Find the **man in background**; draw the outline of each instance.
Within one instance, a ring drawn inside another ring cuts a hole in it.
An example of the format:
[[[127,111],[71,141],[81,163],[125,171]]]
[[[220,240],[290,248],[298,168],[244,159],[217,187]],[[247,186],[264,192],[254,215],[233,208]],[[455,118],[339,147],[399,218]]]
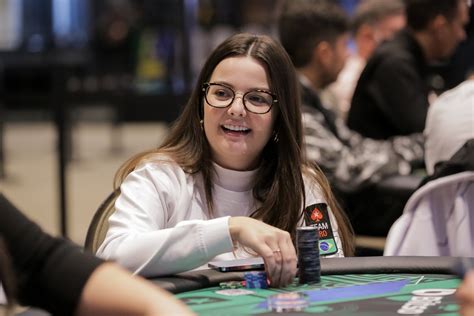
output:
[[[348,126],[365,136],[377,139],[387,139],[392,136],[399,135],[406,135],[423,131],[429,102],[428,97],[430,88],[427,82],[429,76],[428,65],[437,61],[449,58],[453,53],[459,42],[465,39],[466,35],[464,27],[469,21],[467,0],[406,0],[406,6],[407,28],[396,35],[394,39],[386,42],[379,46],[368,62],[361,75],[355,90],[348,116]]]
[[[320,99],[320,91],[335,80],[342,68],[347,57],[347,45],[349,25],[347,15],[338,5],[331,1],[311,0],[289,0],[284,4],[278,20],[278,29],[281,41],[293,62],[300,80],[303,106],[304,139],[307,158],[318,163],[343,201],[356,233],[370,235],[385,235],[394,220],[400,216],[404,202],[402,198],[392,211],[390,208],[378,208],[376,196],[364,203],[359,203],[358,198],[364,192],[370,192],[376,184],[388,176],[409,174],[415,162],[423,159],[422,134],[413,135],[409,137],[400,137],[385,141],[376,141],[362,136],[348,129],[331,108],[324,106]]]
[[[335,82],[329,85],[323,94],[323,99],[327,96],[329,102],[336,107],[339,114],[345,119],[350,106],[355,87],[362,71],[365,66],[367,61],[380,43],[393,37],[398,31],[404,27],[406,23],[404,5],[401,0],[364,0],[359,3],[356,8],[351,23],[351,28],[355,50],[347,60],[345,65]]]

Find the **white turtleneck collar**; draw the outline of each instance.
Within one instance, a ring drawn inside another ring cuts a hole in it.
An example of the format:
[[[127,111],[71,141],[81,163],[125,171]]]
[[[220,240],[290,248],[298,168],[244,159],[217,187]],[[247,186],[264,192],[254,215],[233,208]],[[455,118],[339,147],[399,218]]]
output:
[[[216,174],[215,182],[214,184],[223,188],[230,191],[239,192],[243,192],[251,190],[253,186],[255,176],[259,168],[253,170],[247,171],[240,171],[232,170],[224,168],[213,162],[213,164]]]

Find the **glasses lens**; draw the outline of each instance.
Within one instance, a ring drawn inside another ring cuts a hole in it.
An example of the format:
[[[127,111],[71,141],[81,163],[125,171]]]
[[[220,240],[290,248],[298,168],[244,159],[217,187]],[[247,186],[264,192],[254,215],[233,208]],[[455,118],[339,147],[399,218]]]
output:
[[[251,91],[246,94],[244,100],[246,106],[249,111],[256,113],[265,113],[269,111],[271,107],[273,102],[273,98],[271,94],[261,91]]]
[[[220,85],[215,84],[217,85],[212,85],[208,86],[207,90],[206,99],[209,104],[215,107],[227,107],[232,101],[234,97],[234,92],[230,88]]]

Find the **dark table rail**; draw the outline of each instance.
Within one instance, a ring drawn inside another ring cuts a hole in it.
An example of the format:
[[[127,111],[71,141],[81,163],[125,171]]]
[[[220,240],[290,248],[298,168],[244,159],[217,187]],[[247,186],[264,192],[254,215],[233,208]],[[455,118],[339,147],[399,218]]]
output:
[[[455,274],[455,269],[457,264],[461,258],[457,257],[348,257],[344,258],[321,258],[321,269],[322,275],[355,274],[388,274],[395,273],[436,274]],[[149,279],[156,285],[173,293],[178,293],[195,290],[208,287],[218,286],[220,282],[239,280],[243,280],[243,276],[245,272],[220,272],[215,270],[208,269],[186,272],[174,276],[153,278]]]

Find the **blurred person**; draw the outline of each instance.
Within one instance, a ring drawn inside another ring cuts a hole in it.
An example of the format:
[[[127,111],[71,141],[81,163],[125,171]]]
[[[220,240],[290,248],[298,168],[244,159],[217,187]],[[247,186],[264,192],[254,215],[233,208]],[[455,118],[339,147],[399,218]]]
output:
[[[384,41],[390,39],[401,29],[405,26],[406,21],[403,0],[365,0],[358,3],[351,21],[351,31],[355,47],[355,51],[351,53],[337,79],[335,82],[330,84],[323,92],[323,100],[328,93],[327,97],[334,105],[339,114],[345,120],[350,106],[353,93],[356,85],[361,73],[370,57],[377,46]]]
[[[360,77],[354,93],[348,117],[348,126],[365,136],[380,139],[386,139],[392,136],[423,132],[429,103],[428,98],[431,89],[427,83],[429,64],[448,58],[453,54],[459,42],[465,39],[466,35],[464,27],[469,21],[467,0],[406,0],[406,7],[407,27],[395,36],[395,38],[380,45],[369,60]]]
[[[186,307],[169,293],[138,277],[132,276],[116,264],[104,262],[90,254],[82,252],[80,248],[66,240],[53,237],[43,232],[39,226],[29,220],[0,193],[0,305],[2,301],[2,285],[10,307],[17,301],[22,304],[41,308],[55,315],[193,315]]]
[[[388,214],[390,210],[380,211],[374,197],[369,201],[349,202],[349,197],[355,196],[362,191],[366,191],[385,178],[392,175],[406,175],[412,171],[412,166],[423,160],[423,135],[417,134],[406,137],[398,137],[385,141],[378,141],[364,137],[346,127],[343,121],[328,107],[321,102],[319,95],[321,90],[336,79],[346,57],[346,43],[348,35],[348,20],[342,9],[336,4],[314,0],[289,0],[283,6],[278,22],[278,28],[281,42],[289,54],[297,70],[303,104],[304,142],[308,159],[317,163],[322,169],[335,189],[346,198],[346,205],[356,233],[373,234],[385,234],[393,222],[400,215],[403,208],[403,201],[393,207],[393,214]]]
[[[264,35],[237,34],[227,39],[211,53],[201,72],[188,102],[162,145],[158,148],[137,155],[125,163],[116,173],[116,186],[120,186],[120,193],[115,204],[116,210],[109,219],[109,230],[98,252],[99,256],[115,260],[120,264],[144,276],[167,275],[199,268],[213,260],[228,260],[255,255],[262,256],[271,286],[284,286],[291,283],[296,273],[295,233],[298,226],[310,225],[321,220],[327,228],[329,249],[322,249],[321,254],[329,256],[352,255],[352,233],[344,214],[337,205],[324,175],[314,164],[307,162],[302,151],[303,141],[300,106],[296,76],[290,59],[279,43]],[[320,217],[314,219],[310,216],[317,206]]]
[[[474,257],[474,219],[471,215],[474,208],[474,80],[471,78],[454,88],[442,94],[430,107],[428,111],[426,128],[424,132],[426,139],[425,157],[428,174],[405,206],[403,214],[391,228],[386,240],[384,254],[400,256],[406,255]],[[421,233],[425,237],[423,243],[418,242]]]
[[[470,139],[474,139],[474,73],[467,80],[456,87],[442,94],[429,108],[424,133],[426,138],[425,149],[425,163],[427,172],[430,176],[434,173],[436,164],[440,162],[449,160],[458,149],[462,147],[465,142]]]
[[[392,226],[386,239],[384,250],[384,256],[439,256],[474,257],[474,219],[471,215],[474,208],[474,138],[466,141],[448,160],[437,163],[433,174],[425,177],[417,190],[412,194],[405,207],[402,215]],[[418,242],[421,234],[424,238],[423,243]]]

